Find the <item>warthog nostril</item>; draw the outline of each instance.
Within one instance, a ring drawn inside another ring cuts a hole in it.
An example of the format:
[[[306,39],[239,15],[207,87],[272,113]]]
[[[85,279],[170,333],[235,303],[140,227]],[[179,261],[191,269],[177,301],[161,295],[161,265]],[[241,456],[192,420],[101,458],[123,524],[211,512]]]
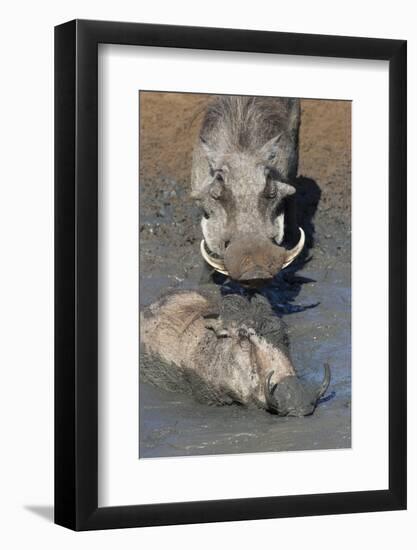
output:
[[[230,240],[226,240],[228,241],[225,241],[224,246],[225,249],[227,249],[230,244]]]

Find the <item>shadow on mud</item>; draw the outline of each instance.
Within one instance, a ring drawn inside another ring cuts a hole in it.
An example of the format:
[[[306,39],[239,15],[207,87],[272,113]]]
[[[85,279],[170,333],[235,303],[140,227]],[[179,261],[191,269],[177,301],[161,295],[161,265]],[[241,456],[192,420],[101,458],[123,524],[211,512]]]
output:
[[[304,250],[300,257],[300,261],[306,258],[310,250],[314,245],[314,236],[315,232],[314,219],[321,197],[321,191],[319,186],[313,179],[301,176],[296,179],[295,187],[297,188],[296,195],[297,220],[299,225],[304,229],[306,237],[306,242]]]
[[[314,219],[321,197],[321,190],[313,179],[301,176],[295,181],[296,193],[297,224],[304,229],[306,240],[304,249],[298,258],[287,268],[281,272],[266,286],[259,290],[249,289],[243,287],[237,283],[218,273],[213,275],[213,282],[220,285],[223,295],[238,293],[250,299],[255,293],[261,293],[269,302],[275,312],[279,315],[284,315],[301,312],[318,306],[319,302],[308,304],[298,304],[294,303],[304,284],[317,282],[314,279],[298,276],[297,272],[305,266],[311,259],[310,251],[314,246],[314,240],[315,230]]]

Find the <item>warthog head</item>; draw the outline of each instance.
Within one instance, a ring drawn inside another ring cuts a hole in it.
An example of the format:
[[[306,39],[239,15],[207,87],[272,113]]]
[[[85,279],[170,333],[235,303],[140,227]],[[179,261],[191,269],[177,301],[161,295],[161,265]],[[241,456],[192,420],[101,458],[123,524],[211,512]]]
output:
[[[267,301],[260,295],[253,297],[250,303],[242,297],[237,295],[229,295],[222,298],[220,316],[206,323],[206,327],[213,329],[219,338],[229,341],[230,356],[238,356],[238,362],[245,365],[246,371],[255,372],[262,382],[263,398],[267,410],[279,416],[291,416],[298,417],[311,415],[314,411],[320,398],[325,394],[330,383],[330,368],[328,364],[324,365],[324,377],[320,387],[313,387],[300,380],[297,376],[290,358],[285,323],[273,314]],[[238,370],[239,366],[235,366],[233,370]]]
[[[284,217],[288,203],[296,188],[291,184],[296,177],[298,156],[299,103],[295,100],[268,98],[248,98],[233,96],[219,99],[209,107],[194,154],[192,184],[194,197],[198,200],[202,210],[202,229],[204,238],[201,244],[201,252],[206,262],[212,267],[238,281],[249,284],[270,279],[293,260],[302,250],[304,243],[304,233],[300,229],[298,244],[290,250],[283,249],[284,225],[290,221]]]
[[[277,383],[271,383],[275,370],[270,370],[266,377],[264,384],[264,396],[267,410],[272,413],[281,416],[301,417],[313,414],[319,400],[326,392],[330,383],[330,371],[329,364],[324,364],[325,373],[321,385],[315,388],[307,385],[300,380],[295,373],[287,375]],[[272,368],[288,360],[282,356],[281,350],[277,349],[264,353],[269,346],[266,341],[252,330],[242,326],[235,331],[229,331],[227,335],[233,343],[233,348],[237,350],[234,354],[244,361],[242,353],[247,353],[249,358],[247,362],[252,368],[264,372],[265,368]]]

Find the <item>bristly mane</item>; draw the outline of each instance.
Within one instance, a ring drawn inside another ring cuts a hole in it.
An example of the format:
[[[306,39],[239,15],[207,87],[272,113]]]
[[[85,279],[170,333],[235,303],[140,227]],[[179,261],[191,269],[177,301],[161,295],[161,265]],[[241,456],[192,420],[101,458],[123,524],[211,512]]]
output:
[[[288,130],[292,138],[296,138],[299,124],[299,104],[298,100],[287,98],[254,97],[234,96],[219,96],[208,106],[201,130],[200,137],[216,149],[220,151],[236,151],[255,152],[267,142],[284,129]]]
[[[246,325],[250,325],[258,335],[264,338],[277,348],[282,349],[285,353],[289,354],[289,342],[287,334],[287,327],[285,321],[275,314],[266,298],[259,294],[255,294],[250,300],[237,294],[230,294],[223,297],[220,303],[220,314],[225,324],[233,320],[238,324]]]

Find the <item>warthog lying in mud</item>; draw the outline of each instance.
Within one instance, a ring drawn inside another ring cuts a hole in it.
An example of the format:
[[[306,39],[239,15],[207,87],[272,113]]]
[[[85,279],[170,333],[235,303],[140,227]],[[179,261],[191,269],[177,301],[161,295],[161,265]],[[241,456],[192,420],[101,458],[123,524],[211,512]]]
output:
[[[232,96],[220,96],[208,106],[202,125],[198,142],[194,148],[191,183],[193,196],[199,203],[203,211],[201,253],[210,267],[243,284],[259,286],[272,278],[301,252],[304,244],[304,233],[296,225],[294,187],[298,166],[298,147],[300,116],[299,99]],[[287,251],[282,245],[284,238],[292,249]]]
[[[218,296],[202,290],[176,292],[165,296],[147,308],[141,315],[141,379],[168,390],[190,393],[200,401],[212,404],[230,404],[234,402],[249,406],[254,405],[282,416],[304,416],[313,413],[317,403],[327,390],[330,380],[329,366],[325,364],[325,376],[320,388],[309,388],[298,379],[290,357],[284,322],[275,316],[266,300],[260,296],[256,296],[250,301],[238,295]]]

